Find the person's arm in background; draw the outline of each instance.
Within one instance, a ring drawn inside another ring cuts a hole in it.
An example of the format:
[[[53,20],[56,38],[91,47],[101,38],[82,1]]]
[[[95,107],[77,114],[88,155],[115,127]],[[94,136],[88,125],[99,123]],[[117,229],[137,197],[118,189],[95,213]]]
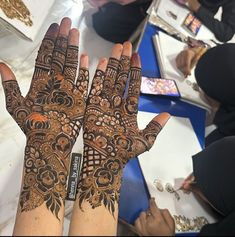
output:
[[[76,80],[76,75],[78,63],[78,49],[79,33],[77,29],[71,29],[71,20],[65,17],[60,24],[52,24],[48,30],[41,44],[36,61],[35,69],[30,89],[26,97],[22,96],[17,82],[15,77],[11,70],[4,64],[0,64],[0,71],[2,78],[2,82],[6,97],[6,108],[25,134],[27,139],[25,152],[21,191],[19,199],[19,203],[13,235],[61,235],[62,231],[64,215],[64,203],[66,195],[66,183],[69,170],[70,160],[70,154],[80,130],[85,110],[85,102],[84,97],[87,93],[88,75],[88,56],[81,56],[79,76]]]
[[[176,60],[176,65],[177,67],[181,72],[184,76],[186,78],[191,75],[191,71],[193,68],[197,63],[202,55],[207,51],[207,48],[205,47],[198,47],[190,48],[190,47],[182,51],[177,55]]]
[[[100,60],[91,88],[84,119],[84,132],[83,136],[84,140],[84,158],[81,173],[81,178],[78,187],[77,199],[74,205],[70,228],[70,235],[101,236],[112,236],[116,235],[118,216],[118,205],[122,178],[123,168],[129,160],[146,151],[151,148],[158,134],[169,118],[169,114],[165,113],[161,114],[153,119],[144,130],[139,130],[137,123],[138,102],[139,98],[141,78],[141,68],[139,56],[135,53],[131,58],[132,52],[132,45],[127,41],[123,46],[119,44],[115,45],[110,60],[104,59]],[[125,88],[130,75],[130,79],[127,93],[125,95]]]
[[[214,14],[206,8],[200,4],[198,0],[187,0],[189,8],[189,9],[193,11],[198,18],[202,21],[204,25],[210,29],[214,34],[217,39],[222,42],[226,42],[230,40],[231,40],[234,35],[235,31],[235,1],[227,1],[227,2],[223,7],[222,19],[220,21],[214,18]]]

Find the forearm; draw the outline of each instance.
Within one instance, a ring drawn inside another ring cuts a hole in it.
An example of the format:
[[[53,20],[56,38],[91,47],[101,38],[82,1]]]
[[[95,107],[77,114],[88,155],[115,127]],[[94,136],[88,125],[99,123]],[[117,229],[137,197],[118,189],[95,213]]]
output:
[[[82,208],[81,210],[79,203],[79,197],[74,204],[73,212],[71,220],[69,235],[74,236],[115,236],[117,231],[118,209],[118,203],[116,202],[114,207],[115,211],[112,215],[110,212],[104,205],[102,205],[94,209],[93,209],[88,201],[83,201]]]
[[[62,231],[64,212],[64,203],[66,190],[67,170],[66,168],[58,164],[62,163],[58,157],[56,158],[56,154],[48,152],[47,156],[44,155],[43,150],[46,146],[46,144],[42,144],[39,146],[35,144],[31,144],[27,143],[24,161],[25,161],[22,179],[21,191],[19,199],[19,205],[16,217],[16,221],[14,231],[14,235],[61,235]]]
[[[45,201],[42,205],[33,210],[25,212],[21,212],[21,209],[19,208],[17,213],[16,218],[13,234],[15,236],[61,236],[62,234],[63,221],[64,211],[64,205],[61,206],[58,216],[59,216],[60,220],[57,219],[48,209],[45,203]]]
[[[88,157],[84,156],[85,162],[83,165],[82,176],[78,189],[77,199],[75,203],[70,229],[70,235],[116,235],[118,215],[118,206],[121,183],[122,171],[123,165],[120,158],[112,157],[105,158],[97,167],[89,167],[89,160],[93,163],[95,159],[92,156]],[[93,154],[98,154],[94,151],[93,149]]]

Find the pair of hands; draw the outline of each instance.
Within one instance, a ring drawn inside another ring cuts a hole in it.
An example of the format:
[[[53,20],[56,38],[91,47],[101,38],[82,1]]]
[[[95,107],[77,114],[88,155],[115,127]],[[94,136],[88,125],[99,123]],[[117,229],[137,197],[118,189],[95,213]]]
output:
[[[79,188],[80,205],[84,201],[88,201],[93,208],[104,204],[113,214],[114,210],[114,203],[118,201],[122,170],[125,164],[132,158],[150,149],[158,134],[169,118],[169,114],[164,113],[154,118],[144,130],[139,130],[137,123],[138,101],[140,92],[141,72],[140,58],[137,54],[132,55],[132,47],[130,43],[115,45],[110,59],[101,59],[97,68],[89,95],[86,101],[89,76],[87,55],[81,55],[78,77],[77,77],[79,33],[77,29],[71,29],[71,20],[65,17],[60,25],[52,24],[48,30],[43,40],[37,56],[34,74],[29,92],[24,98],[21,94],[15,77],[11,70],[4,64],[0,64],[0,68],[6,99],[6,106],[8,111],[21,128],[27,137],[27,141],[25,153],[23,181],[20,203],[21,212],[30,211],[41,205],[45,202],[48,209],[58,218],[60,209],[65,199],[66,193],[66,184],[70,161],[70,153],[82,126],[84,130],[84,160],[82,170],[82,178]],[[127,81],[130,76],[127,97],[124,96]]]
[[[135,222],[135,231],[141,236],[175,236],[175,222],[169,211],[166,209],[160,209],[157,205],[154,198],[151,198],[149,202],[149,209],[146,211],[141,213],[137,220]],[[181,187],[182,191],[183,189],[185,193],[193,192],[197,194],[200,194],[200,190],[195,186],[193,185],[195,180],[194,174],[190,174],[184,181]]]

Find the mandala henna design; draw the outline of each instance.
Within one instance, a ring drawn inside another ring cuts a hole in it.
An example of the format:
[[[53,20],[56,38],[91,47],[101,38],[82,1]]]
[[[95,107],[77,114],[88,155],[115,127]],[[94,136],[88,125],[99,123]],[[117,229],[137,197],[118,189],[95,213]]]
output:
[[[85,69],[80,69],[80,74],[76,83],[60,74],[39,74],[37,69],[35,74],[39,80],[33,80],[30,90],[26,98],[22,97],[16,81],[7,81],[3,82],[6,98],[6,105],[7,109],[11,115],[16,121],[24,132],[27,138],[27,143],[25,151],[24,178],[22,190],[20,198],[20,207],[22,212],[32,210],[41,205],[45,202],[48,209],[58,218],[58,214],[66,196],[66,185],[69,166],[70,163],[69,158],[70,153],[78,135],[82,124],[85,107],[84,95],[85,95],[88,82],[88,71]],[[40,62],[42,57],[40,55]]]
[[[87,104],[86,112],[84,118],[84,131],[83,135],[84,141],[84,155],[80,181],[78,185],[79,201],[79,205],[81,209],[83,201],[88,201],[93,209],[103,205],[114,215],[115,209],[115,204],[119,199],[121,183],[122,171],[126,163],[132,158],[150,149],[153,144],[158,132],[161,130],[161,126],[156,122],[151,123],[143,130],[138,129],[137,121],[138,101],[141,73],[141,69],[132,67],[130,74],[130,82],[128,95],[126,99],[123,96],[126,81],[129,75],[130,58],[121,58],[120,65],[117,65],[117,60],[109,60],[108,68],[105,76],[104,72],[97,70],[92,85]]]

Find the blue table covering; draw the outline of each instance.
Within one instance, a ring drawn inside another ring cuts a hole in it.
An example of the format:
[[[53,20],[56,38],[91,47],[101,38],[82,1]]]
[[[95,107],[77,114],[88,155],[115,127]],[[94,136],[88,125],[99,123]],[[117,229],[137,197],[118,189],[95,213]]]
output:
[[[126,166],[124,170],[119,209],[119,217],[131,224],[132,225],[142,210],[146,210],[148,207],[149,194],[141,169],[137,159],[132,159]],[[172,99],[148,95],[141,95],[139,103],[139,110],[142,111],[157,113],[164,112],[168,112],[174,116],[186,117],[190,119],[201,146],[204,147],[205,127],[205,120],[206,112],[205,110],[177,99]],[[143,75],[151,77],[160,77],[160,74],[154,47],[152,37],[157,31],[157,27],[150,25],[145,28],[145,32],[139,49],[139,53],[142,61],[142,71]]]

